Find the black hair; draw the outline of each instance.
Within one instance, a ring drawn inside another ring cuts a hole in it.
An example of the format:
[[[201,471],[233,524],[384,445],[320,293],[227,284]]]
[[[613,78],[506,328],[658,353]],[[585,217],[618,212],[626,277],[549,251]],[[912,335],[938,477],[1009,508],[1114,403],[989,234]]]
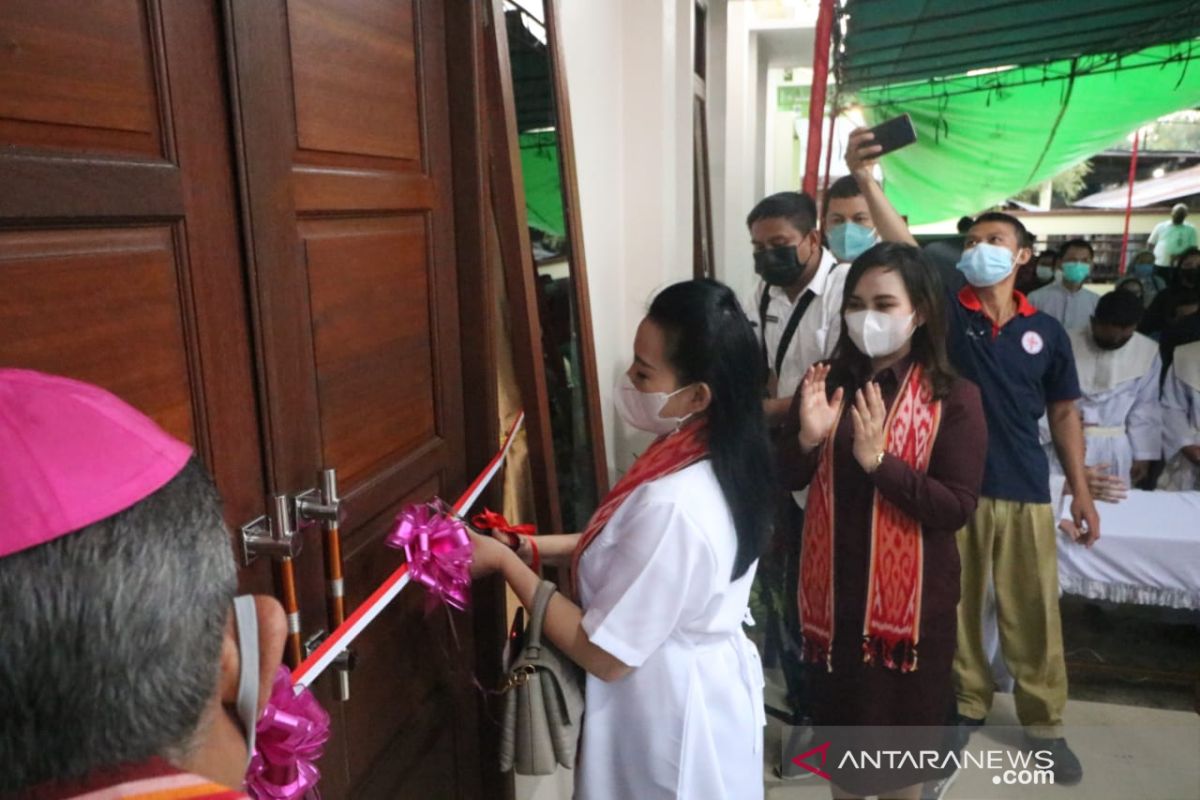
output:
[[[192,746],[214,692],[225,630],[237,585],[236,569],[215,485],[194,455],[178,474],[157,490],[128,508],[63,536],[0,559],[0,609],[4,610],[0,642],[0,797],[24,796],[20,789],[53,780],[73,780],[120,763],[139,763],[156,755],[173,761]]]
[[[982,223],[991,222],[1000,222],[1010,225],[1013,229],[1020,247],[1027,247],[1025,243],[1028,232],[1025,226],[1019,219],[1012,215],[1003,212],[993,211],[982,214],[975,219],[972,226]]]
[[[1200,248],[1194,246],[1186,249],[1179,254],[1176,258],[1175,263],[1177,267],[1182,267],[1184,261],[1193,256],[1200,255]]]
[[[1129,286],[1136,287],[1138,298],[1143,297],[1145,289],[1140,279],[1136,277],[1126,277],[1119,281],[1115,284],[1114,291],[1120,291]]]
[[[1128,291],[1112,291],[1103,295],[1098,302],[1093,314],[1093,321],[1124,328],[1138,325],[1142,319],[1144,308],[1142,299]]]
[[[683,384],[702,382],[710,387],[711,401],[708,411],[708,446],[713,469],[732,514],[738,540],[732,580],[742,577],[763,551],[771,533],[775,493],[773,463],[762,402],[767,375],[760,347],[750,322],[732,289],[716,281],[704,279],[676,283],[657,294],[646,316],[664,331],[667,358]]]
[[[747,228],[764,219],[781,218],[785,219],[802,234],[808,234],[817,226],[816,205],[812,197],[806,193],[789,191],[785,191],[768,196],[755,205],[746,219]]]
[[[1054,264],[1057,265],[1059,258],[1059,252],[1051,248],[1042,251],[1037,254],[1036,260],[1039,261],[1045,256],[1049,255],[1053,260]]]
[[[1077,248],[1083,248],[1087,250],[1090,257],[1094,258],[1095,252],[1092,244],[1084,239],[1077,238],[1069,241],[1064,244],[1061,249],[1061,253],[1065,255],[1068,250],[1074,247]]]
[[[919,248],[902,243],[882,242],[871,247],[853,262],[846,277],[842,306],[842,324],[841,337],[832,357],[830,387],[842,386],[849,392],[865,384],[871,373],[871,358],[860,351],[848,334],[845,317],[848,302],[862,276],[871,269],[880,268],[897,272],[902,279],[914,310],[925,322],[912,336],[911,352],[914,359],[923,366],[928,389],[935,400],[947,397],[956,376],[946,351],[947,325],[944,299],[945,291],[938,271],[931,266]]]
[[[839,178],[830,185],[822,200],[821,219],[823,225],[828,212],[831,199],[844,199],[862,196],[861,188],[854,176],[848,175]]]
[[[965,234],[969,231],[975,220],[969,216],[962,216],[957,223],[957,229],[960,234]]]

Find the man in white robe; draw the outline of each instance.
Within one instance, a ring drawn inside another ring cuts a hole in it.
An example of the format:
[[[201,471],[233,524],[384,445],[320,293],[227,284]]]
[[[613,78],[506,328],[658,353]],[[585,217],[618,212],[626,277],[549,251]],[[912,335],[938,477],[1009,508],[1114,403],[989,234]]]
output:
[[[1159,481],[1159,488],[1174,491],[1200,490],[1200,341],[1176,348],[1173,362],[1167,374],[1162,393],[1164,416],[1163,454],[1166,461],[1166,468]]]
[[[1069,334],[1083,396],[1079,401],[1086,441],[1086,463],[1093,494],[1098,499],[1116,503],[1121,500],[1130,486],[1138,484],[1148,476],[1150,464],[1162,454],[1163,418],[1159,395],[1161,364],[1157,345],[1150,338],[1135,332],[1143,311],[1139,299],[1127,292],[1111,292],[1100,299],[1089,325]],[[1051,467],[1052,494],[1061,496],[1063,472],[1046,434],[1044,440]]]
[[[1084,240],[1078,239],[1068,242],[1062,251],[1058,271],[1059,279],[1030,293],[1028,299],[1034,307],[1059,321],[1069,333],[1087,326],[1100,299],[1099,295],[1082,286],[1090,275],[1094,258],[1094,251],[1091,244]]]

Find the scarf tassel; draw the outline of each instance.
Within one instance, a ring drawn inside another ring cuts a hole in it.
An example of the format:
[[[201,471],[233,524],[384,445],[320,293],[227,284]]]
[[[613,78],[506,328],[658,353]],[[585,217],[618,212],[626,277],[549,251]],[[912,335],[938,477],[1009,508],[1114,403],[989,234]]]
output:
[[[803,636],[801,640],[801,647],[800,658],[801,662],[817,665],[823,665],[828,672],[832,672],[832,650],[828,641],[821,643],[808,636]]]
[[[917,671],[918,666],[918,652],[917,645],[912,639],[890,638],[879,635],[863,636],[863,661],[867,664],[880,663],[887,668],[906,673]]]

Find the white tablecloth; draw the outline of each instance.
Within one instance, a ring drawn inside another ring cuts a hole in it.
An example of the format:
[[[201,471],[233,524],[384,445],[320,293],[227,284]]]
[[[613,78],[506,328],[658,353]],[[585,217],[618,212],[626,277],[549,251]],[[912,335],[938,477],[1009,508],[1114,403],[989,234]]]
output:
[[[1097,503],[1101,521],[1101,538],[1090,550],[1074,543],[1061,531],[1058,546],[1060,588],[1065,592],[1099,600],[1200,610],[1200,491],[1182,492],[1146,492],[1134,490],[1119,504]]]

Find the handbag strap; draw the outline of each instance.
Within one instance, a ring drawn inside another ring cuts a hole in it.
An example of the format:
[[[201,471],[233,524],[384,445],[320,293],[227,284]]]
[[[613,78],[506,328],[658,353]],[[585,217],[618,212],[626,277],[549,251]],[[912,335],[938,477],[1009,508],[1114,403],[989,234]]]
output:
[[[542,580],[536,591],[530,615],[529,623],[526,629],[526,642],[523,654],[526,658],[536,659],[540,657],[542,629],[545,615],[550,599],[557,590],[556,584],[547,580]]]

